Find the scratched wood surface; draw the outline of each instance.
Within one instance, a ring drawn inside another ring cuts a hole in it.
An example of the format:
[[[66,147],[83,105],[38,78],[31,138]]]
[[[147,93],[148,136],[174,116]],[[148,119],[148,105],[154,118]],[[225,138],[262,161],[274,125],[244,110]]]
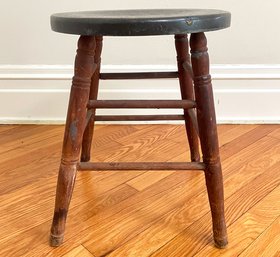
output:
[[[17,126],[0,126],[0,256],[131,256],[143,257],[148,256],[172,256],[176,257],[187,256],[280,256],[280,125],[222,125],[218,127],[221,154],[224,176],[226,216],[228,228],[229,246],[221,251],[213,247],[211,231],[211,221],[203,174],[199,171],[187,172],[178,171],[162,172],[158,171],[84,172],[78,174],[66,228],[65,243],[59,248],[48,247],[48,237],[51,223],[57,174],[61,151],[63,130],[63,126],[44,126],[21,125]],[[180,125],[100,125],[95,128],[92,161],[180,161],[189,160],[189,152],[184,127]]]

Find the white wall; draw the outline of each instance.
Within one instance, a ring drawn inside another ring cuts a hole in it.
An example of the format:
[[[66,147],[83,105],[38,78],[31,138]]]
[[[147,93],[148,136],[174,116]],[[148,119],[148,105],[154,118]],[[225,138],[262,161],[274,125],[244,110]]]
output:
[[[214,84],[218,118],[222,122],[280,122],[280,112],[280,53],[277,49],[280,44],[280,35],[277,31],[280,20],[279,12],[280,2],[275,0],[266,1],[254,0],[239,2],[231,0],[194,1],[168,0],[117,1],[105,0],[101,1],[89,0],[72,1],[72,0],[49,1],[33,0],[19,1],[0,1],[0,36],[0,122],[56,122],[64,119],[71,74],[71,69],[74,58],[77,36],[58,34],[50,30],[49,17],[53,12],[106,9],[151,8],[213,8],[229,10],[232,14],[232,27],[226,30],[208,33],[209,49],[214,76]],[[150,64],[154,70],[175,68],[175,54],[173,36],[164,37],[118,38],[105,38],[102,63],[105,70],[124,70],[147,69]],[[122,96],[129,88],[144,98],[152,94],[148,91],[153,87],[160,89],[163,83],[164,89],[174,93],[157,95],[164,98],[178,96],[178,88],[175,80],[166,81],[137,81],[137,91],[135,86],[128,87],[127,82],[117,82],[116,88],[110,83],[103,83],[100,96],[110,98]],[[266,104],[260,107],[260,100],[264,96]],[[116,91],[117,84],[120,89]],[[250,99],[250,104],[245,100]]]

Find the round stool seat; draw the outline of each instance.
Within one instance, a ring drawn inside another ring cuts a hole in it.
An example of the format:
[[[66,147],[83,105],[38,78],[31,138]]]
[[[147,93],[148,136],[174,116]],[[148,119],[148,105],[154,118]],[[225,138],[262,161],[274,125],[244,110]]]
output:
[[[83,35],[123,36],[135,36],[180,34],[204,32],[223,29],[230,26],[231,14],[228,12],[220,10],[204,9],[144,9],[142,10],[125,10],[103,11],[70,12],[53,14],[51,17],[51,26],[54,31],[63,33]]]

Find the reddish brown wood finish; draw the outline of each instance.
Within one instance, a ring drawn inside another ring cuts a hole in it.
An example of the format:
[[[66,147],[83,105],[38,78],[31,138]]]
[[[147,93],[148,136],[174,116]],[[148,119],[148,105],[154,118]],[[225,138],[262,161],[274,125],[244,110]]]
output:
[[[50,246],[57,246],[61,244],[63,240],[65,225],[68,209],[70,202],[75,181],[77,166],[79,159],[83,133],[85,127],[86,115],[86,107],[89,97],[91,78],[96,67],[94,65],[95,38],[91,36],[81,36],[78,42],[78,48],[75,63],[75,73],[72,84],[65,130],[61,162],[58,178],[56,196],[55,207],[53,220],[50,237]]]
[[[188,35],[175,35],[175,44],[177,55],[177,63],[178,69],[181,94],[182,99],[194,100],[194,94],[192,74],[191,60],[190,59],[189,50]],[[186,130],[189,143],[190,146],[191,158],[192,161],[200,161],[199,147],[198,136],[195,129],[194,123],[187,109],[184,109],[185,123]]]
[[[205,171],[205,175],[208,194],[211,209],[214,238],[216,246],[223,249],[227,244],[227,236],[225,219],[224,214],[224,205],[223,182],[222,173],[219,155],[219,150],[214,103],[211,81],[211,77],[209,74],[209,59],[207,50],[207,41],[204,33],[196,33],[191,35],[190,45],[191,47],[191,56],[194,78],[195,91],[197,106],[197,114],[199,129],[201,145],[203,156],[203,161],[206,166]]]
[[[96,68],[91,80],[91,84],[89,100],[95,100],[97,99],[99,84],[99,78],[101,63],[101,59],[102,45],[103,37],[101,36],[97,36],[95,37],[96,43],[95,54],[94,59],[94,63],[96,66]],[[84,132],[82,146],[81,161],[88,161],[90,160],[91,148],[92,141],[94,128],[95,119],[95,115],[96,109],[91,109],[93,110],[88,110],[88,114],[90,114],[89,120],[88,120],[85,131]]]
[[[79,164],[79,170],[202,170],[206,169],[204,163],[200,162],[123,162],[125,163],[118,162],[104,163],[106,162],[98,163],[99,162],[93,163],[88,162],[84,162]]]
[[[98,121],[144,121],[163,120],[184,120],[184,116],[182,115],[113,115],[115,116],[108,115],[100,116],[102,115],[98,116],[95,116],[95,120]]]
[[[87,106],[89,108],[142,108],[157,108],[155,109],[164,108],[168,108],[166,109],[173,108],[182,108],[187,109],[196,107],[196,103],[194,101],[190,100],[90,100]]]
[[[178,78],[178,72],[138,72],[136,73],[101,73],[100,75],[100,79],[105,80],[117,80],[136,79],[152,79],[171,78]]]
[[[193,76],[188,51],[188,40],[186,35],[175,35],[175,41],[178,64],[178,73],[148,73],[150,77],[172,76],[179,75],[182,100],[97,100],[98,88],[98,83],[100,76],[100,58],[102,46],[102,37],[86,36],[80,36],[75,64],[75,73],[71,90],[64,139],[61,163],[58,178],[54,216],[51,230],[50,243],[53,247],[62,244],[66,219],[74,185],[77,168],[81,170],[172,170],[204,170],[212,217],[214,240],[217,247],[222,248],[227,245],[227,238],[224,209],[223,181],[219,154],[219,150],[211,78],[209,74],[209,59],[207,51],[207,41],[204,33],[196,33],[191,35],[191,61],[193,69]],[[90,150],[93,133],[94,121],[96,120],[95,113],[96,108],[184,108],[184,115],[149,115],[107,116],[97,116],[99,120],[143,120],[147,119],[151,120],[171,118],[175,120],[184,118],[191,151],[191,163],[183,163],[153,162],[147,163],[141,162],[137,163],[88,163],[90,156]],[[199,131],[203,159],[203,163],[199,161],[198,137],[195,130]],[[105,79],[115,78],[120,79],[128,75],[124,73],[119,75],[109,74]],[[145,73],[131,73],[129,78],[144,78]],[[78,163],[82,142],[83,140],[83,149],[81,157],[82,162]],[[198,109],[196,119],[193,107]],[[193,80],[196,98],[194,102]]]

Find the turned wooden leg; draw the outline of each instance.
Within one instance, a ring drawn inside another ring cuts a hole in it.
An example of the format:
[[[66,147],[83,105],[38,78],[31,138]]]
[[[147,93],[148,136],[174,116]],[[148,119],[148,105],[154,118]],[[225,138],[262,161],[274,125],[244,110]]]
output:
[[[192,70],[190,58],[189,54],[188,35],[175,35],[175,43],[177,55],[177,61],[179,77],[181,96],[183,100],[194,100],[194,94],[192,74]],[[190,147],[191,157],[191,161],[200,161],[199,147],[198,136],[194,125],[191,117],[188,110],[184,110],[185,124],[188,139]]]
[[[94,109],[89,109],[88,111],[88,115],[90,115],[89,121],[84,132],[82,146],[81,160],[82,162],[86,162],[90,160],[91,151],[91,147],[93,135],[95,118],[95,114],[96,110]],[[100,67],[101,63],[102,41],[102,36],[97,36],[95,37],[96,41],[96,45],[94,61],[96,68],[91,80],[91,84],[89,100],[95,100],[97,99],[99,83]]]
[[[78,42],[78,48],[75,63],[75,73],[72,84],[69,102],[67,118],[65,130],[61,161],[58,178],[54,214],[50,237],[50,246],[57,246],[62,244],[65,227],[66,218],[74,186],[76,174],[76,169],[79,158],[83,132],[85,126],[86,116],[86,108],[89,97],[91,78],[95,68],[94,65],[95,38],[91,36],[81,36]]]
[[[191,35],[190,46],[191,44],[191,56],[194,78],[194,83],[197,106],[197,114],[201,145],[203,156],[203,160],[206,166],[205,173],[206,183],[211,210],[215,245],[219,248],[224,248],[227,244],[227,236],[225,219],[224,214],[224,203],[223,182],[222,173],[219,155],[219,149],[216,124],[213,95],[211,81],[211,77],[209,74],[209,59],[207,49],[207,41],[204,33],[196,33]]]

